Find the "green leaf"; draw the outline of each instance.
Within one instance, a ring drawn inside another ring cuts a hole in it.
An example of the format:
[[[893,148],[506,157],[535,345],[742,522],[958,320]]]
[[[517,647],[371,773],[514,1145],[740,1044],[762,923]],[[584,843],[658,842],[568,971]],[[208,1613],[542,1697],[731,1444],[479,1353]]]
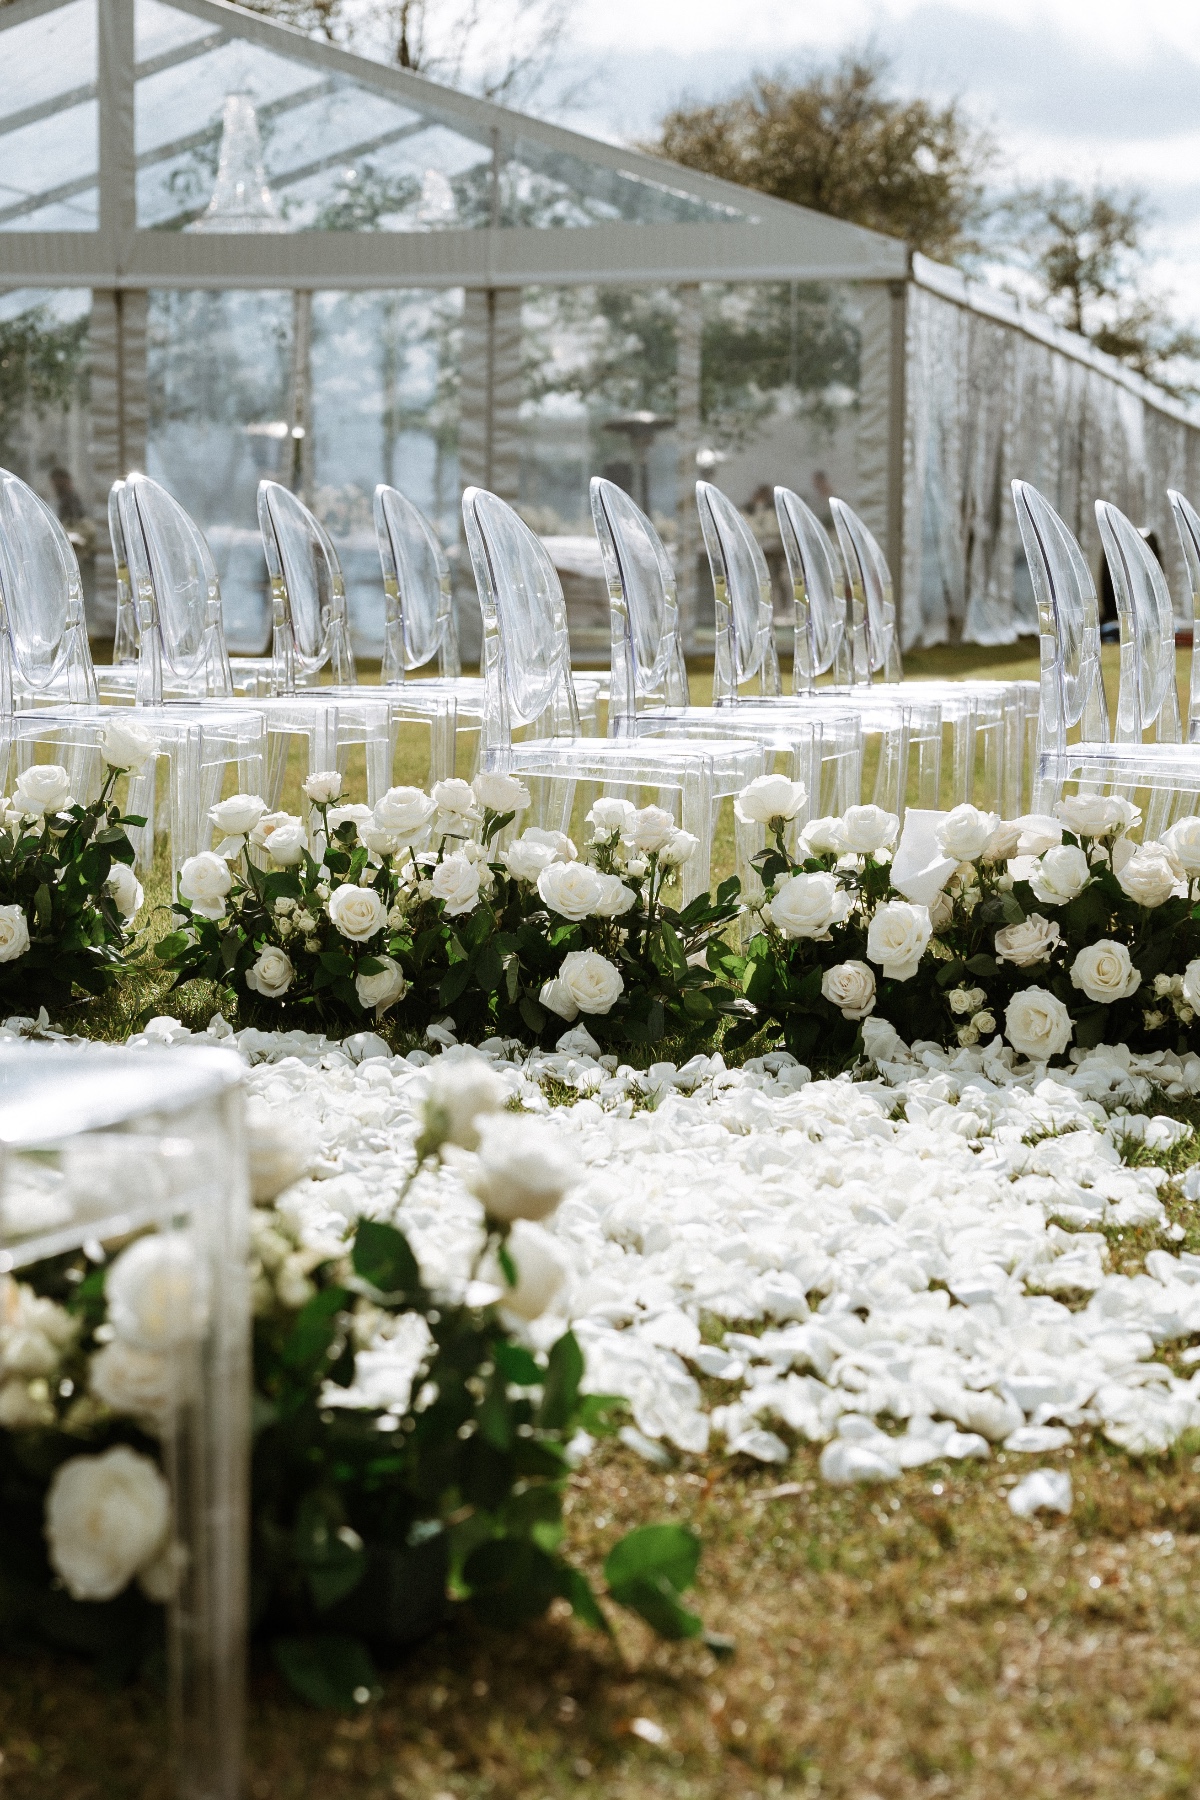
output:
[[[463,961],[453,965],[442,980],[438,990],[438,1001],[440,1006],[448,1006],[458,999],[465,991],[471,978],[471,968],[469,962]]]
[[[515,1629],[542,1615],[560,1592],[560,1567],[556,1559],[530,1540],[494,1538],[478,1546],[469,1554],[463,1569],[463,1581],[469,1591],[471,1608],[482,1623],[504,1629]]]
[[[965,967],[971,973],[983,978],[994,976],[997,972],[998,966],[994,958],[984,953],[978,953],[969,958],[966,962]]]
[[[701,1540],[685,1527],[673,1524],[656,1524],[637,1528],[618,1541],[609,1552],[604,1564],[605,1578],[611,1589],[635,1579],[665,1580],[678,1594],[693,1585],[701,1551]]]
[[[507,1382],[517,1385],[528,1386],[539,1384],[543,1377],[543,1371],[529,1351],[518,1345],[499,1339],[492,1344],[493,1360]]]
[[[543,1398],[539,1414],[539,1423],[544,1429],[563,1430],[569,1425],[576,1407],[579,1385],[584,1373],[584,1360],[582,1352],[573,1334],[568,1330],[551,1348],[545,1373]]]
[[[559,1596],[569,1602],[576,1617],[583,1623],[611,1635],[612,1628],[607,1617],[601,1608],[595,1594],[583,1572],[571,1565],[563,1563],[559,1567]]]
[[[271,1647],[274,1661],[287,1682],[300,1697],[317,1707],[348,1709],[363,1704],[362,1694],[373,1698],[381,1689],[375,1666],[365,1645],[356,1638],[330,1634],[276,1638]]]
[[[499,985],[503,971],[503,967],[500,954],[495,942],[491,941],[483,945],[476,955],[474,968],[475,978],[480,988],[486,993],[493,993]]]
[[[356,1274],[389,1299],[420,1297],[424,1292],[419,1265],[404,1234],[392,1226],[378,1221],[360,1220],[356,1230],[351,1260]]]
[[[281,1359],[285,1366],[296,1371],[306,1369],[324,1358],[336,1335],[338,1314],[350,1298],[345,1289],[333,1285],[319,1292],[310,1299],[297,1315],[291,1331],[282,1346]]]
[[[531,995],[526,994],[521,997],[519,1008],[520,1016],[529,1029],[535,1034],[540,1034],[545,1027],[547,1016],[545,1011]]]
[[[628,1402],[621,1396],[590,1394],[580,1397],[575,1421],[580,1428],[594,1436],[613,1436],[620,1428],[621,1419],[628,1413]]]
[[[700,1637],[703,1632],[703,1619],[682,1605],[675,1591],[665,1579],[635,1577],[626,1582],[610,1586],[610,1598],[637,1613],[664,1639],[675,1641]]]
[[[52,902],[49,886],[44,882],[37,888],[34,900],[34,905],[37,925],[43,931],[48,930],[52,922]]]

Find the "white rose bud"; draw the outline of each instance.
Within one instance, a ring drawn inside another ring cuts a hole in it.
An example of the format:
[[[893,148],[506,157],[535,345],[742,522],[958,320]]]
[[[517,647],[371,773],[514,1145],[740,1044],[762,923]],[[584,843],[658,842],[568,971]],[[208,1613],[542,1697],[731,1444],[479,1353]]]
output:
[[[232,876],[225,860],[212,852],[202,852],[184,861],[179,878],[179,892],[182,899],[190,904],[193,911],[210,920],[220,919],[226,911],[225,898],[232,888]]]
[[[507,1090],[486,1059],[477,1053],[466,1051],[440,1057],[428,1071],[424,1112],[425,1132],[438,1143],[447,1142],[468,1150],[477,1149],[479,1142],[479,1124],[483,1117],[497,1113],[505,1102]]]
[[[874,973],[866,963],[852,960],[834,966],[825,971],[821,985],[822,996],[841,1010],[843,1017],[849,1020],[860,1020],[872,1012],[876,1003],[876,982]]]
[[[967,802],[954,807],[937,828],[936,836],[944,855],[960,863],[970,863],[983,855],[984,851],[1000,822],[998,814],[982,811]]]
[[[661,851],[674,835],[675,827],[671,815],[663,808],[650,804],[636,812],[632,824],[632,841],[634,849],[647,855]]]
[[[343,776],[336,770],[317,771],[309,775],[303,784],[303,791],[308,799],[315,805],[330,805],[340,797],[343,786]]]
[[[628,837],[632,832],[637,810],[630,801],[613,797],[602,797],[593,804],[584,821],[592,826],[594,836],[598,838],[611,836],[614,831]]]
[[[528,809],[531,803],[530,793],[523,783],[515,777],[502,773],[481,771],[471,784],[475,799],[480,806],[498,814],[523,812]]]
[[[208,817],[215,828],[226,835],[236,837],[249,835],[268,815],[267,805],[260,797],[246,794],[236,794],[220,802],[209,810]]]
[[[250,1096],[247,1100],[245,1117],[252,1199],[258,1207],[275,1199],[280,1193],[309,1173],[318,1157],[318,1143],[313,1120],[297,1107],[282,1107],[268,1103],[259,1096]]]
[[[294,966],[285,951],[274,946],[268,945],[261,949],[255,962],[245,975],[246,986],[266,999],[280,999],[291,986],[295,973]]]
[[[1070,977],[1072,984],[1094,1002],[1109,1004],[1129,998],[1136,992],[1141,982],[1139,971],[1133,967],[1127,947],[1111,940],[1100,940],[1079,952],[1071,966]]]
[[[700,841],[695,835],[681,829],[675,831],[659,853],[659,863],[661,868],[674,869],[680,867],[690,859],[698,847]],[[635,865],[631,862],[628,869],[628,873],[645,873],[644,868],[635,870]]]
[[[272,831],[267,846],[270,857],[280,867],[296,866],[301,863],[308,849],[308,835],[304,826],[299,820],[278,826]]]
[[[208,1295],[204,1269],[189,1235],[179,1230],[142,1237],[122,1251],[106,1272],[105,1286],[110,1322],[118,1338],[143,1349],[160,1352],[200,1338],[208,1322]]]
[[[776,773],[755,778],[735,799],[735,815],[740,822],[769,825],[774,819],[789,821],[795,818],[805,804],[807,792],[803,784],[793,782],[785,776]]]
[[[516,1285],[510,1287],[497,1259],[488,1265],[485,1277],[504,1290],[498,1305],[506,1312],[528,1323],[544,1313],[562,1287],[567,1277],[566,1262],[556,1240],[540,1226],[522,1218],[516,1220],[508,1239],[507,1250],[517,1275]]]
[[[105,1602],[123,1591],[133,1577],[156,1560],[167,1538],[170,1518],[169,1487],[154,1461],[120,1444],[99,1455],[73,1457],[59,1466],[49,1486],[46,1503],[46,1534],[51,1561],[71,1596],[80,1601]]]
[[[132,718],[115,718],[101,734],[99,742],[103,759],[110,767],[125,770],[134,775],[141,774],[147,762],[158,753],[159,741],[151,731]]]
[[[26,916],[23,908],[16,904],[0,905],[0,963],[12,962],[29,950],[30,938]]]
[[[499,859],[512,878],[532,883],[536,882],[540,874],[556,860],[554,849],[549,845],[532,841],[526,835],[514,842],[501,852]]]
[[[1005,1035],[1018,1053],[1032,1061],[1043,1062],[1065,1051],[1073,1034],[1073,1024],[1066,1006],[1046,990],[1033,986],[1018,992],[1009,1003],[1005,1015]]]
[[[1030,878],[1030,884],[1036,897],[1045,904],[1065,905],[1078,896],[1088,882],[1090,873],[1088,861],[1083,851],[1078,846],[1061,845],[1045,850]]]
[[[548,909],[569,920],[577,922],[595,913],[603,890],[602,879],[598,872],[584,863],[553,863],[538,876],[537,885],[539,896]]]
[[[373,823],[373,811],[369,806],[359,803],[330,808],[326,816],[328,830],[331,837],[345,822],[353,823],[357,834],[364,825],[368,826]]]
[[[624,991],[624,982],[619,970],[607,959],[593,950],[567,952],[556,980],[578,1011],[590,1015],[603,1015],[609,1012]]]
[[[144,891],[131,866],[123,863],[113,863],[103,886],[112,899],[117,911],[125,923],[131,922],[144,902]],[[0,949],[0,960],[4,959]]]
[[[914,976],[933,931],[928,908],[900,901],[892,901],[881,905],[876,911],[868,928],[867,957],[880,966],[885,978],[903,981]]]
[[[1031,913],[1025,920],[998,930],[995,936],[995,953],[998,960],[1006,961],[1019,968],[1028,968],[1048,960],[1062,940],[1058,924],[1046,920],[1041,914]]]
[[[366,1010],[374,1009],[377,1022],[382,1018],[391,1006],[404,997],[407,986],[401,966],[389,956],[379,956],[374,959],[383,965],[380,971],[374,974],[357,974],[355,983],[357,996],[360,1004]]]
[[[364,942],[376,934],[385,925],[387,909],[374,889],[361,887],[355,884],[343,883],[333,890],[328,903],[329,916],[336,930],[343,936],[354,942]]]
[[[849,807],[841,819],[841,833],[846,850],[858,854],[871,854],[894,844],[899,831],[899,818],[877,805],[869,804]]]
[[[1014,821],[1001,821],[996,826],[981,852],[982,860],[995,863],[1004,863],[1018,854],[1022,833],[1019,823]]]
[[[401,786],[388,790],[375,805],[373,814],[375,827],[396,837],[402,847],[415,844],[422,839],[437,809],[435,801],[418,788]]]
[[[1142,844],[1115,874],[1118,884],[1129,898],[1139,905],[1148,908],[1157,908],[1172,896],[1181,871],[1173,855],[1164,845],[1151,842]]]
[[[479,867],[468,857],[459,852],[447,857],[434,868],[431,879],[432,896],[443,902],[445,915],[455,917],[472,911],[478,903],[481,877]]]
[[[850,890],[841,886],[834,875],[824,872],[794,874],[783,882],[766,908],[767,915],[776,928],[788,939],[828,939],[833,924],[843,922],[853,908],[854,896]]]
[[[468,1177],[468,1185],[482,1202],[490,1218],[504,1224],[520,1218],[542,1220],[555,1210],[567,1190],[579,1179],[579,1166],[558,1141],[557,1133],[545,1122],[517,1115],[503,1114],[484,1118],[480,1123],[478,1162]]]
[[[53,814],[63,808],[70,799],[70,784],[65,768],[54,764],[31,765],[19,774],[13,794],[14,806],[23,813],[38,815]]]
[[[804,853],[814,855],[843,853],[847,848],[841,820],[834,815],[828,815],[809,821],[802,830],[800,842]]]

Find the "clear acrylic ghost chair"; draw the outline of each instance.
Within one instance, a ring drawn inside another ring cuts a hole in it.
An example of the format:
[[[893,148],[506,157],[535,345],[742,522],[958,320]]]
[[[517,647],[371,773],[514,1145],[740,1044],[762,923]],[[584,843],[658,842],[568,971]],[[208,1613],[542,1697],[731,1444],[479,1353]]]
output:
[[[140,645],[137,692],[138,703],[177,705],[176,695],[187,694],[207,719],[227,710],[252,712],[261,718],[268,737],[268,765],[261,793],[273,807],[279,801],[291,741],[297,737],[305,744],[308,772],[345,766],[351,747],[366,746],[368,797],[373,801],[387,787],[391,751],[386,703],[371,695],[362,700],[328,689],[304,690],[292,695],[234,695],[223,631],[219,579],[212,553],[199,527],[164,487],[135,472],[127,478],[117,501],[139,623]]]
[[[862,750],[859,717],[851,708],[838,711],[785,702],[717,707],[691,705],[673,566],[653,523],[620,486],[596,476],[590,482],[591,509],[610,593],[611,661],[608,731],[613,738],[733,738],[757,743],[784,758],[790,779],[804,783],[809,799],[793,825],[795,832],[812,816],[843,811],[860,799]]]
[[[35,759],[39,744],[68,770],[75,796],[86,801],[98,792],[102,776],[101,739],[117,714],[99,703],[83,615],[82,583],[73,547],[56,516],[23,481],[0,470],[0,776],[6,780],[14,748],[21,767]],[[227,766],[236,764],[242,787],[260,792],[265,776],[265,734],[258,710],[234,706],[211,714],[193,706],[145,707],[141,720],[157,739],[169,769],[169,833],[173,870],[208,842],[207,809],[219,795]],[[147,818],[147,826],[134,836],[140,867],[148,867],[153,853],[155,762],[153,758],[142,774],[129,779],[127,811]]]
[[[697,482],[697,502],[714,589],[715,619],[714,702],[719,709],[768,711],[801,704],[840,715],[851,707],[859,713],[862,732],[878,736],[878,757],[873,793],[875,802],[903,816],[911,779],[919,807],[937,806],[941,755],[941,714],[938,705],[882,692],[879,696],[805,691],[784,700],[775,639],[770,574],[762,551],[746,519],[719,489],[709,483]]]
[[[1189,742],[1200,742],[1200,515],[1183,494],[1168,488],[1167,493],[1183,555],[1190,597],[1193,638],[1186,737]]]
[[[122,1418],[97,1441],[85,1431],[65,1451],[74,1460],[105,1454],[140,1459],[142,1479],[162,1496],[164,1534],[142,1579],[166,1597],[165,1643],[171,1774],[168,1790],[179,1800],[237,1800],[240,1794],[249,1606],[250,1312],[247,1275],[249,1202],[239,1060],[225,1050],[81,1048],[11,1043],[0,1049],[0,1268],[5,1282],[60,1290],[64,1267],[77,1276],[127,1256],[169,1255],[165,1280],[184,1303],[160,1322],[170,1343],[156,1352],[154,1425]],[[68,1595],[59,1581],[55,1606],[88,1637],[94,1604]],[[151,1608],[131,1574],[120,1604],[147,1623]],[[35,1566],[26,1572],[49,1583],[53,1571]]]
[[[985,680],[923,680],[907,683],[903,675],[891,573],[879,544],[858,515],[841,500],[830,500],[846,580],[847,632],[850,641],[851,679],[856,683],[919,688],[923,697],[939,702],[945,723],[951,728],[953,745],[952,799],[956,803],[974,799],[1011,817],[1020,812],[1022,798],[1020,772],[1026,740],[1026,719],[1033,709],[1033,684]]]
[[[570,646],[561,583],[545,547],[508,504],[483,489],[467,488],[462,501],[466,540],[479,593],[483,627],[482,654],[487,701],[483,753],[485,767],[539,780],[542,821],[562,829],[569,823],[576,781],[599,782],[610,788],[653,788],[665,799],[678,792],[682,826],[698,838],[698,848],[682,869],[684,901],[709,890],[715,809],[765,770],[765,754],[757,744],[707,739],[701,742],[584,737],[570,668]],[[532,734],[519,740],[514,734],[525,728]]]
[[[110,539],[113,551],[117,598],[112,659],[113,668],[135,670],[138,659],[138,637],[136,615],[119,511],[119,494],[125,483],[118,481],[110,489],[107,505]]]
[[[1029,484],[1018,480],[1011,488],[1038,609],[1041,655],[1041,705],[1038,740],[1036,807],[1049,812],[1068,782],[1077,782],[1080,792],[1148,790],[1146,836],[1153,836],[1200,788],[1200,745],[1112,739],[1102,677],[1098,605],[1092,575],[1075,537],[1041,494]],[[1148,548],[1131,525],[1128,539],[1109,517],[1105,523],[1114,547],[1114,590],[1119,571],[1126,594],[1122,626],[1122,666],[1128,710],[1124,729],[1134,732],[1151,726],[1154,696],[1165,692],[1157,624],[1140,632],[1132,628],[1134,587],[1130,579],[1134,555],[1149,556]],[[1174,650],[1171,646],[1171,683],[1174,675]],[[1143,671],[1143,655],[1149,653],[1149,666]]]

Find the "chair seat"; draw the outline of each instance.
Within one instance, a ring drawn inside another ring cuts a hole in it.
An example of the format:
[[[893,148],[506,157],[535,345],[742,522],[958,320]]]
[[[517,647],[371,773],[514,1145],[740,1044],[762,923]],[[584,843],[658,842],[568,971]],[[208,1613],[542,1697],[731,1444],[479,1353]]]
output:
[[[680,785],[684,777],[694,773],[710,784],[714,799],[736,794],[763,771],[763,752],[756,746],[730,739],[611,739],[552,737],[520,741],[488,755],[489,766],[566,779],[618,782],[629,785]]]

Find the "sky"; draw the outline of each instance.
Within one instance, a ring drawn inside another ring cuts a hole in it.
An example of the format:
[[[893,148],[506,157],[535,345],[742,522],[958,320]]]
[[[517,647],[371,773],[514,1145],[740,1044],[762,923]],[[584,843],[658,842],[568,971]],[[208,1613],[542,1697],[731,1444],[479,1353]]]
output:
[[[563,122],[619,142],[646,137],[661,113],[683,96],[704,100],[728,93],[756,70],[799,66],[869,42],[890,58],[895,89],[936,99],[959,98],[975,121],[991,130],[1002,151],[992,179],[1003,187],[1054,177],[1140,187],[1157,214],[1152,233],[1156,284],[1171,294],[1180,317],[1200,321],[1200,4],[1193,0],[960,0],[940,4],[922,0],[746,0],[584,0],[571,25],[571,72],[594,75],[589,91]]]

